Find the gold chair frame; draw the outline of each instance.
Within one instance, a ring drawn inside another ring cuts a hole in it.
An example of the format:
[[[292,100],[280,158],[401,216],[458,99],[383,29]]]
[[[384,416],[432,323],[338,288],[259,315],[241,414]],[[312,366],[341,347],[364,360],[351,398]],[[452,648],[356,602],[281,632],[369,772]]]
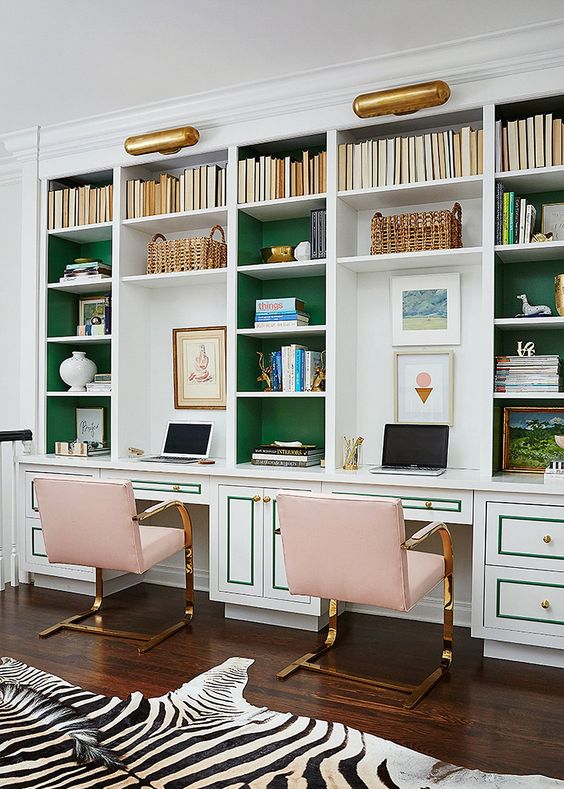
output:
[[[95,582],[95,598],[91,608],[84,612],[67,618],[48,628],[39,633],[39,638],[47,638],[62,630],[69,630],[90,634],[129,639],[144,642],[138,649],[139,654],[145,653],[191,623],[194,611],[192,522],[189,513],[182,502],[175,500],[156,504],[133,518],[137,521],[141,522],[172,507],[176,508],[181,518],[184,532],[185,574],[185,611],[183,619],[157,634],[150,634],[107,628],[79,623],[83,620],[99,612],[102,608],[104,601],[103,571],[96,567]]]
[[[444,594],[443,623],[443,647],[440,665],[418,685],[395,683],[340,671],[334,668],[318,665],[315,661],[334,646],[337,636],[338,602],[335,598],[329,601],[329,629],[324,643],[315,651],[306,654],[294,661],[277,673],[277,680],[284,680],[300,669],[310,670],[378,687],[409,694],[402,706],[411,710],[448,674],[453,658],[453,624],[454,602],[453,557],[452,538],[446,525],[441,522],[433,522],[420,530],[401,545],[402,549],[409,550],[418,546],[433,534],[438,533],[441,539],[445,566],[445,573],[443,582]]]

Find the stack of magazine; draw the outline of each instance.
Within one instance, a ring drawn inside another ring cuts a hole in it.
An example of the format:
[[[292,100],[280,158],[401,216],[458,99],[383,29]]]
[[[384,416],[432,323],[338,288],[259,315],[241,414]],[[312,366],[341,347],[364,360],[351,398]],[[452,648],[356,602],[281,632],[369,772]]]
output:
[[[319,465],[324,456],[324,449],[313,445],[296,443],[293,445],[289,445],[278,442],[272,444],[262,445],[257,447],[253,450],[251,462],[255,465],[272,466],[279,466],[299,468],[305,468],[310,466]]]
[[[559,355],[540,355],[531,357],[511,356],[496,356],[495,392],[505,393],[538,392],[542,393],[562,391],[561,363]]]

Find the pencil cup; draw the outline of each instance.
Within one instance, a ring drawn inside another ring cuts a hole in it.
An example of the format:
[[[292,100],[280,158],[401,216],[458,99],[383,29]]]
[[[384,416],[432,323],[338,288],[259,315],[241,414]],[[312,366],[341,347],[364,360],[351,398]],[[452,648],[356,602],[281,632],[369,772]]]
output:
[[[358,470],[360,458],[360,449],[363,442],[363,437],[351,438],[344,437],[343,468],[345,470]]]

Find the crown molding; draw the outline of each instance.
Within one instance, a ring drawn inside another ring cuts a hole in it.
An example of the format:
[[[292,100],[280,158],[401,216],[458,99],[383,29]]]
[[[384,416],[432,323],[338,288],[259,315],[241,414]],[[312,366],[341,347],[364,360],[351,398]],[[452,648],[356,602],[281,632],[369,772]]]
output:
[[[564,18],[442,43],[286,75],[272,79],[253,82],[129,108],[41,128],[40,153],[43,159],[119,146],[128,135],[190,123],[202,131],[274,116],[282,111],[284,115],[300,112],[339,108],[350,112],[350,126],[358,121],[351,108],[352,99],[359,93],[436,78],[444,79],[453,87],[524,73],[564,66]],[[8,152],[19,161],[25,161],[37,155],[38,128],[0,135]]]
[[[8,155],[7,157],[0,157],[0,166],[5,167],[7,164],[6,160],[11,161],[13,165],[17,165],[19,170],[25,163],[37,160],[39,151],[39,126],[35,126],[13,132],[1,135],[0,140],[3,143]]]

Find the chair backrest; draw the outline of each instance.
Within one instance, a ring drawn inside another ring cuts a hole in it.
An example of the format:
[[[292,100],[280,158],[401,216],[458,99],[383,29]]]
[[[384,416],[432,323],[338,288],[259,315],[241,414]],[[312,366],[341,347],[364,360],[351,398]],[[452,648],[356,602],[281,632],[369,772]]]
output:
[[[138,522],[134,518],[136,514],[135,501],[131,482],[124,480],[100,480],[68,475],[38,475],[34,480],[36,495],[47,554],[50,562],[88,566],[126,572],[141,573],[143,569],[141,546]]]
[[[284,551],[286,572],[290,592],[343,601],[369,604],[399,610],[408,610],[410,606],[406,551],[400,547],[405,540],[405,526],[401,501],[397,499],[375,499],[369,497],[298,492],[284,492],[277,495],[277,506]]]

